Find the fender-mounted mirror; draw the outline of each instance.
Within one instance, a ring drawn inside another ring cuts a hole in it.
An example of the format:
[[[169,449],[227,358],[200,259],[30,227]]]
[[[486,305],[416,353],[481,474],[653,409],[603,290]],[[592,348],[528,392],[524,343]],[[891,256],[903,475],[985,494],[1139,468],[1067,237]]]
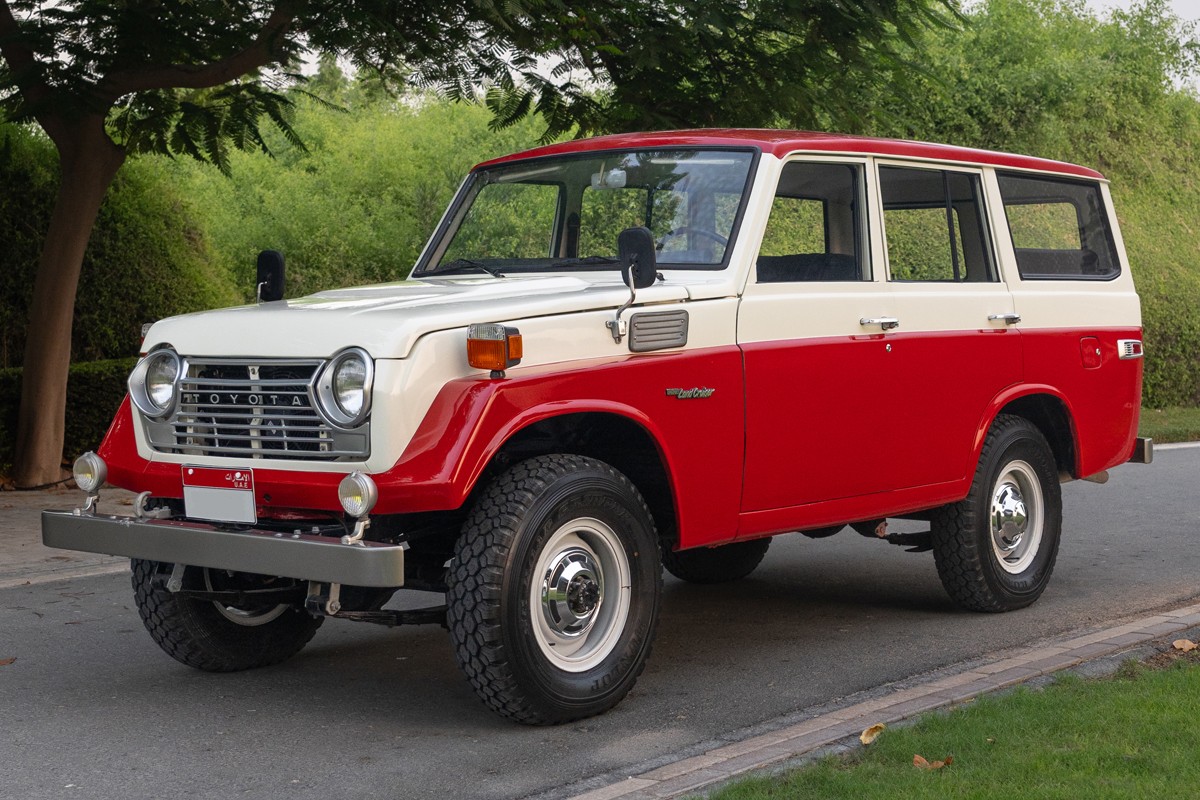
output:
[[[656,279],[656,255],[655,242],[651,231],[645,227],[633,227],[622,230],[618,236],[618,254],[623,280],[632,289],[642,289],[653,285]]]
[[[284,257],[281,252],[273,250],[265,250],[260,252],[257,261],[256,294],[258,302],[269,302],[283,299],[285,291],[285,278]]]

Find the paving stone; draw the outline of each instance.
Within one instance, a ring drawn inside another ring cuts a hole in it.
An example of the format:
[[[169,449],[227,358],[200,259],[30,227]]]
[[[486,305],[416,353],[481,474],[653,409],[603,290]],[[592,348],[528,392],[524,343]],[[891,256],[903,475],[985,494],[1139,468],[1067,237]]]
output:
[[[694,790],[702,786],[724,779],[728,775],[723,771],[707,769],[698,769],[662,782],[642,790],[653,797],[663,798],[670,797]]]
[[[1139,632],[1134,633],[1126,633],[1109,638],[1104,641],[1115,649],[1124,646],[1136,644],[1149,640],[1152,636]]]
[[[632,777],[619,782],[574,796],[570,800],[624,800],[633,800],[633,795],[646,787],[655,785],[655,781]]]
[[[1142,628],[1140,632],[1152,636],[1164,635],[1184,630],[1188,627],[1177,619],[1168,622],[1160,623],[1148,626]]]
[[[644,773],[640,773],[637,777],[641,779],[664,781],[672,779],[690,771],[704,769],[729,758],[715,754],[715,750],[704,754],[685,759]]]

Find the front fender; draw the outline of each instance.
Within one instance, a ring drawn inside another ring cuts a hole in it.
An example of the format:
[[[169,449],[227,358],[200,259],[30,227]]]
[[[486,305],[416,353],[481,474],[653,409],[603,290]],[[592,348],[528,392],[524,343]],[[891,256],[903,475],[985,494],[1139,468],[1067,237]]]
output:
[[[658,447],[672,487],[682,541],[728,541],[736,534],[744,454],[742,368],[740,349],[731,346],[663,355],[632,356],[588,362],[563,369],[561,365],[511,370],[504,379],[463,378],[444,385],[401,458],[391,470],[375,477],[380,487],[379,511],[419,511],[458,508],[464,503],[493,457],[510,438],[530,425],[557,416],[581,413],[607,413],[627,418],[644,429]]]

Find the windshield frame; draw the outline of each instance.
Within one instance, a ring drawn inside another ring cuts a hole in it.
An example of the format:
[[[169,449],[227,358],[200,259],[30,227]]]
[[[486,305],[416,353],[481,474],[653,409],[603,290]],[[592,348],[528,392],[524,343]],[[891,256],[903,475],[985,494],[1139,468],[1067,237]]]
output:
[[[660,145],[653,147],[625,147],[590,150],[508,161],[490,169],[532,169],[547,162],[601,158],[612,154],[651,151],[694,152],[701,153],[736,152],[750,155],[746,176],[726,246],[719,262],[667,262],[659,265],[660,269],[695,271],[721,271],[727,269],[739,237],[750,194],[755,182],[762,153],[761,147],[745,145]],[[470,205],[487,182],[483,177],[489,170],[476,167],[468,174],[427,243],[411,273],[412,278],[439,278],[437,267],[465,218]],[[582,263],[568,266],[520,268],[509,265],[501,268],[501,273],[528,275],[570,273],[588,271],[619,272],[616,264]],[[446,272],[443,277],[462,277],[462,273]],[[555,229],[561,223],[556,214]]]

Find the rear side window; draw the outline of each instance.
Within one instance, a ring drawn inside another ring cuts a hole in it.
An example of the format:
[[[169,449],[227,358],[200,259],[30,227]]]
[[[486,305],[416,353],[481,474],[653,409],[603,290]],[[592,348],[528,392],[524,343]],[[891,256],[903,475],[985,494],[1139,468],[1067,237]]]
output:
[[[973,173],[915,168],[885,166],[880,168],[879,176],[891,281],[951,282],[985,282],[997,280],[983,211],[979,176]]]
[[[1094,183],[1002,173],[998,178],[1021,279],[1064,280],[1110,279],[1119,274],[1120,269],[1114,241],[1098,185]]]

